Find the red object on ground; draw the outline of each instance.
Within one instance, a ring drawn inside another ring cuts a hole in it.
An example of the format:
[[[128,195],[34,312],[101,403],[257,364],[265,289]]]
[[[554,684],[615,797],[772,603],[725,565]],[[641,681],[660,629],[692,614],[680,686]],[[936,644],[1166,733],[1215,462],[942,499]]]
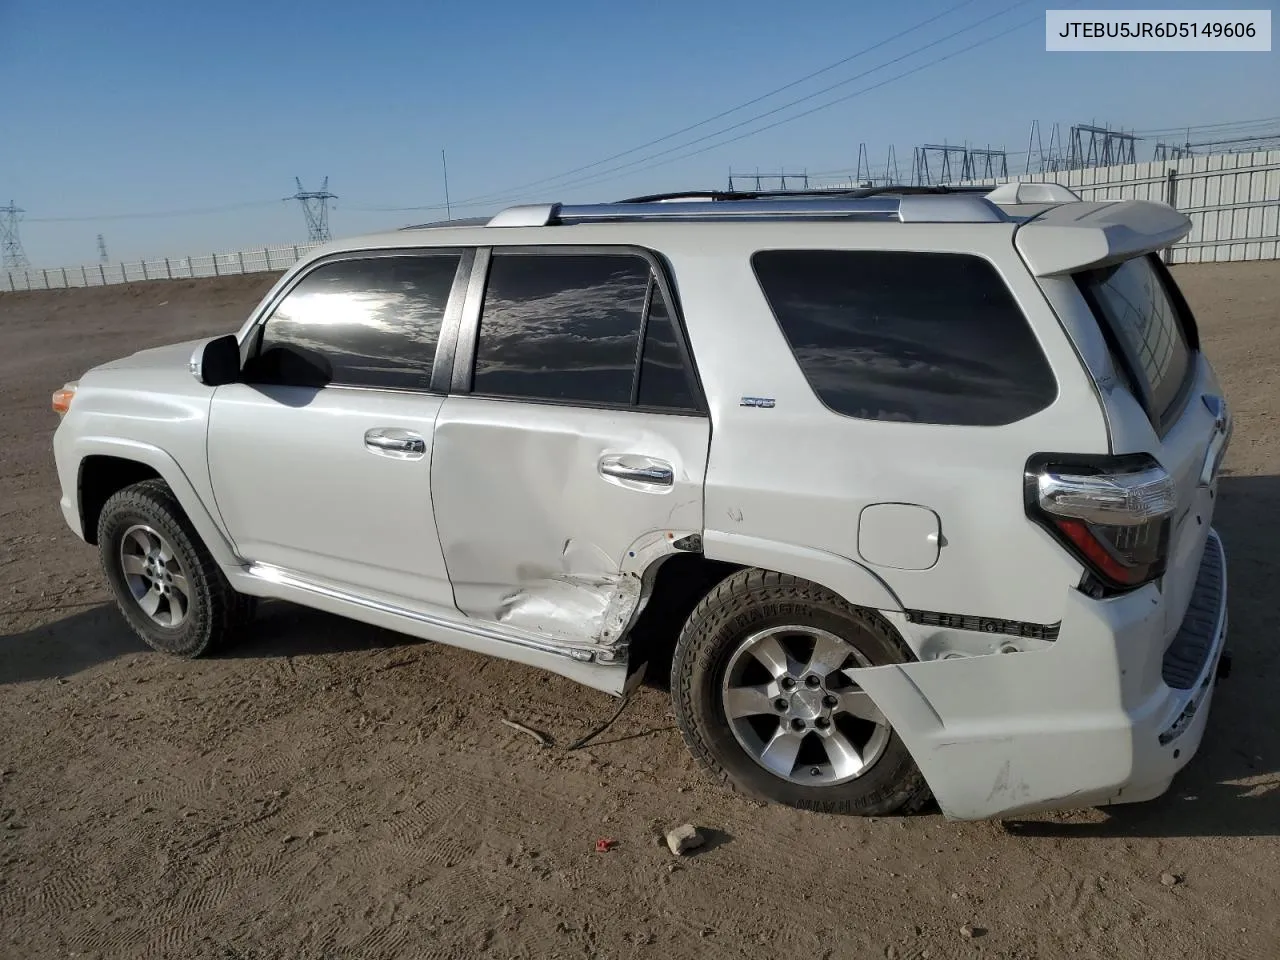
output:
[[[616,840],[608,838],[597,839],[595,846],[596,852],[601,853],[607,852],[617,844]]]

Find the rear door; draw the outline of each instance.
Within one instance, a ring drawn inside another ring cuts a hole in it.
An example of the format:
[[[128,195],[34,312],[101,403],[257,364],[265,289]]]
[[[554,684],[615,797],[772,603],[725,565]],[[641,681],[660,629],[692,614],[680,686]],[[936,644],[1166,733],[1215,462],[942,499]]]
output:
[[[478,251],[459,336],[453,388],[436,421],[431,485],[442,548],[457,606],[471,618],[500,623],[568,643],[612,643],[626,627],[640,596],[645,567],[703,531],[703,491],[710,427],[670,289],[657,258],[634,248],[524,248]]]
[[[1099,323],[1118,370],[1141,411],[1112,405],[1114,453],[1150,452],[1175,480],[1178,492],[1163,586],[1166,597],[1166,631],[1175,631],[1184,614],[1194,585],[1213,514],[1217,467],[1228,438],[1229,424],[1226,402],[1209,365],[1200,352],[1195,319],[1167,269],[1154,253],[1075,275],[1074,279]]]

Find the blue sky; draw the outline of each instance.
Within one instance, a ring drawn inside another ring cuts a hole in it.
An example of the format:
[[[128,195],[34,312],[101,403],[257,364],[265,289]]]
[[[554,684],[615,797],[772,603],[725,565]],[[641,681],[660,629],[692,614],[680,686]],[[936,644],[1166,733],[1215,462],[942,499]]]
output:
[[[605,164],[525,189],[514,189],[619,154],[748,101],[956,6],[955,0],[870,5],[822,0],[787,6],[755,0],[525,3],[257,2],[181,3],[0,0],[0,203],[12,199],[27,211],[21,237],[33,265],[95,262],[97,233],[104,233],[113,260],[230,250],[306,239],[301,210],[279,199],[293,192],[295,174],[311,189],[326,175],[335,194],[331,228],[339,236],[439,218],[437,211],[376,210],[443,203],[440,149],[447,148],[454,216],[490,212],[502,202],[463,207],[462,201],[508,195],[514,200],[596,200],[659,190],[723,186],[729,170],[832,172],[853,167],[860,141],[879,165],[893,143],[906,177],[913,144],[968,141],[1024,151],[1030,124],[1090,122],[1143,130],[1280,116],[1280,54],[1096,54],[1044,52],[1044,3],[973,0],[930,24],[746,110]],[[868,70],[867,76],[765,119],[616,172],[612,168],[686,143]],[[728,138],[886,80],[883,86],[773,129],[718,147]],[[895,81],[891,78],[1035,17],[1033,24]],[[1163,8],[1230,8],[1231,4],[1160,2]],[[177,216],[121,217],[209,209],[219,212]],[[1087,0],[1075,6],[1126,8]]]

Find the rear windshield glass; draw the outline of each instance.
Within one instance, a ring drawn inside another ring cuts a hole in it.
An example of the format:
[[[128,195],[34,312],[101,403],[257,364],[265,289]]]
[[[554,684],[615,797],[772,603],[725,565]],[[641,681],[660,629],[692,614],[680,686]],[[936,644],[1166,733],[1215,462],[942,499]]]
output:
[[[1139,257],[1110,267],[1078,274],[1077,281],[1099,320],[1107,325],[1121,354],[1120,359],[1131,377],[1138,381],[1133,385],[1142,395],[1153,418],[1161,420],[1177,402],[1191,365],[1191,353],[1174,298],[1165,285],[1158,267],[1149,257]]]

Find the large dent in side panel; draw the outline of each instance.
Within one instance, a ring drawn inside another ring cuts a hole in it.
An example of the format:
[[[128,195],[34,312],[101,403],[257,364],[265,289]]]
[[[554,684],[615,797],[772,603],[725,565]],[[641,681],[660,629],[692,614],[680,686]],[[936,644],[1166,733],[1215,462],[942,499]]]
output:
[[[895,729],[914,758],[946,816],[957,819],[976,819],[1071,805],[1073,798],[1096,804],[1121,792],[1134,772],[1133,727],[1161,707],[1163,691],[1143,658],[1157,654],[1144,639],[1163,629],[1160,606],[1146,590],[1117,605],[1099,604],[1072,590],[1067,600],[1062,639],[1043,651],[948,659],[845,670],[846,675],[866,692]]]

